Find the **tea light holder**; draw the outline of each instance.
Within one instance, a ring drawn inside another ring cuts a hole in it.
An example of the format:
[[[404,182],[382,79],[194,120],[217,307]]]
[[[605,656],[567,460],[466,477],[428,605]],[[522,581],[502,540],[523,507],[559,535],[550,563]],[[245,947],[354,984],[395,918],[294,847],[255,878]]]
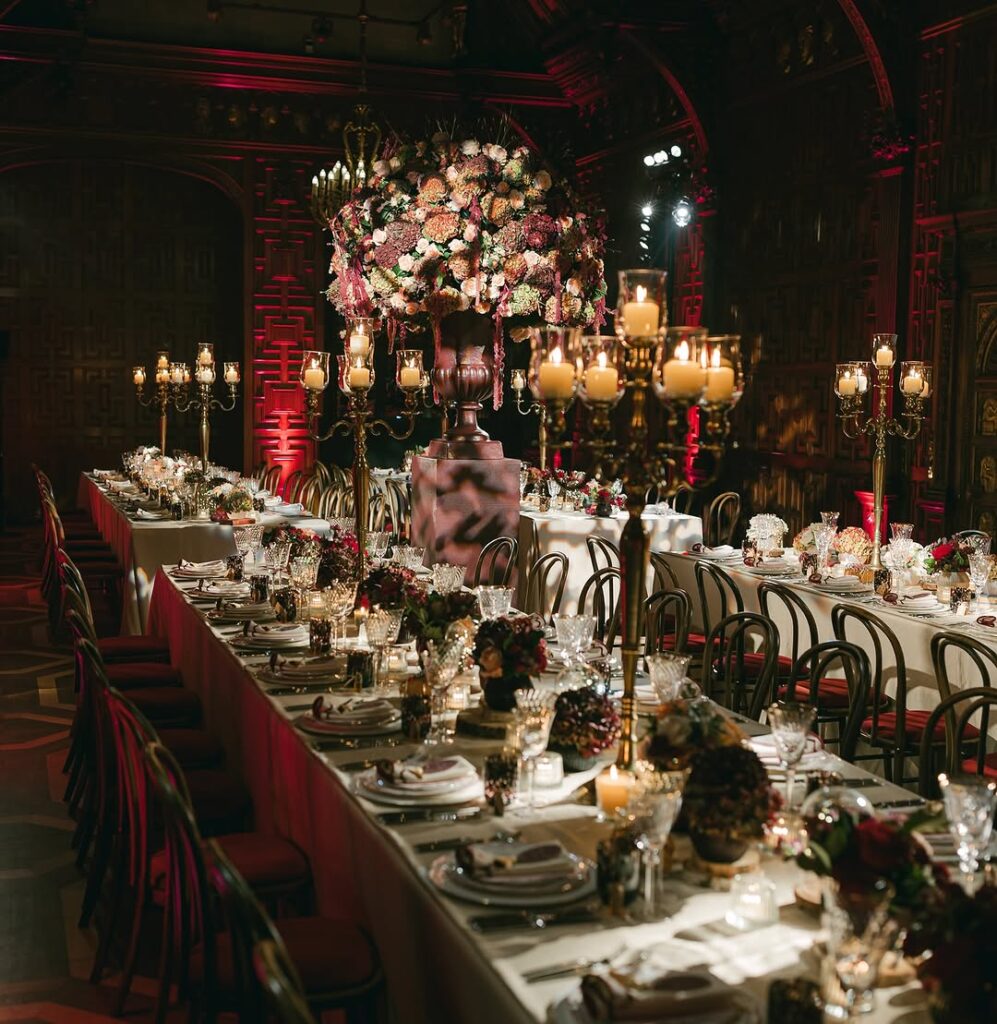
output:
[[[779,914],[775,884],[762,874],[736,874],[730,883],[730,906],[725,915],[726,922],[733,927],[744,931],[773,925],[778,922]]]
[[[631,771],[619,768],[614,764],[595,778],[596,800],[600,814],[605,818],[614,816],[619,809],[626,809],[636,786],[636,775]]]
[[[949,602],[949,606],[951,613],[964,616],[969,614],[971,607],[971,588],[967,586],[952,586],[950,591]]]
[[[331,645],[332,621],[328,616],[324,615],[320,617],[312,616],[309,620],[309,649],[311,654],[326,654],[330,651]]]
[[[535,760],[534,786],[542,788],[553,788],[561,785],[564,779],[563,759],[560,753],[547,751]]]

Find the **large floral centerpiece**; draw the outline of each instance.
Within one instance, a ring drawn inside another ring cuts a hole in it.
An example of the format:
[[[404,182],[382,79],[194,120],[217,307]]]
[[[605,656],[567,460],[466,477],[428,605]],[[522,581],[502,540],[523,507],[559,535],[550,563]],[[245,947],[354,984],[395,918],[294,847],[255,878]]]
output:
[[[454,622],[463,622],[472,629],[471,619],[478,614],[478,604],[476,594],[467,591],[459,590],[444,594],[433,591],[426,595],[419,589],[416,596],[411,596],[406,600],[403,626],[408,636],[415,639],[418,648],[423,650],[428,642],[432,641],[438,645],[442,644],[449,628]]]
[[[873,550],[873,543],[864,529],[855,525],[844,529],[837,533],[832,542],[832,550],[837,553],[841,562],[864,565],[868,562]]]
[[[641,746],[640,759],[651,762],[659,769],[665,771],[688,767],[696,753],[701,751],[739,745],[744,738],[744,734],[734,722],[722,713],[718,706],[709,701],[698,698],[687,699],[682,698],[660,704],[657,710],[653,729]]]
[[[558,695],[548,748],[561,753],[566,767],[570,769],[584,769],[618,741],[621,730],[621,719],[612,700],[592,687],[584,687],[566,691]]]
[[[531,677],[543,673],[547,664],[547,650],[544,630],[532,617],[524,615],[508,615],[483,621],[478,628],[473,649],[473,659],[479,667],[486,705],[494,711],[510,711],[515,704],[514,690],[532,687]]]
[[[494,317],[494,396],[501,403],[502,321],[509,318],[567,326],[599,326],[603,321],[606,287],[603,270],[604,235],[600,223],[582,205],[564,180],[556,180],[524,145],[514,148],[470,138],[459,140],[441,131],[428,140],[389,143],[365,187],[357,191],[330,224],[333,242],[329,299],[346,316],[380,316],[387,321],[390,338],[398,330],[432,328],[439,366],[442,318],[464,309]]]
[[[579,489],[585,513],[592,516],[608,517],[613,515],[615,511],[624,507],[626,502],[621,480],[614,480],[608,486],[597,481],[591,480]]]
[[[254,518],[253,501],[251,493],[243,487],[232,484],[226,481],[213,487],[211,493],[216,503],[211,518],[217,522],[227,522],[241,518]]]
[[[765,552],[781,547],[783,539],[788,530],[788,526],[785,521],[775,514],[763,513],[751,517],[746,534],[748,539],[755,541],[761,551]]]
[[[360,584],[358,590],[358,606],[367,608],[404,609],[425,600],[425,592],[415,583],[415,575],[412,570],[399,566],[389,565],[373,569]]]
[[[798,532],[793,539],[792,544],[794,550],[800,554],[817,552],[817,547],[814,530],[822,524],[815,523],[811,523]]]

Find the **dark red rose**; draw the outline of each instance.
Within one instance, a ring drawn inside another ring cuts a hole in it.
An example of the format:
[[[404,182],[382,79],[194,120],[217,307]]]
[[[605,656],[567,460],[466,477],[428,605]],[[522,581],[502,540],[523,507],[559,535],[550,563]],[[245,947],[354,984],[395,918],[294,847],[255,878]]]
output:
[[[855,838],[860,859],[874,870],[884,875],[891,874],[910,861],[911,851],[908,837],[890,823],[873,818],[867,818],[859,823],[856,829]]]
[[[932,549],[932,559],[935,561],[943,561],[952,556],[956,549],[956,545],[950,542],[946,542],[938,545]]]

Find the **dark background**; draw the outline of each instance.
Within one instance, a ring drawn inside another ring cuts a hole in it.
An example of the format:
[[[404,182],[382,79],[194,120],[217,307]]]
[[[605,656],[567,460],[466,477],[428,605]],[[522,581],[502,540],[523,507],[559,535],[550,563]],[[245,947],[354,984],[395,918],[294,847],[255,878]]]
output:
[[[922,437],[889,452],[893,517],[913,517],[919,537],[935,535],[952,523],[994,528],[997,511],[997,221],[997,5],[956,0],[727,0],[583,3],[570,0],[470,0],[463,24],[459,5],[369,0],[369,99],[382,125],[422,132],[441,123],[500,116],[608,210],[610,274],[643,254],[670,271],[671,321],[742,333],[756,357],[749,390],[737,416],[738,456],[728,460],[725,484],[744,490],[747,508],[781,512],[795,528],[826,504],[859,521],[854,491],[870,487],[868,451],[842,438],[829,385],[835,361],[866,355],[873,330],[897,331],[903,358],[926,358],[935,368],[936,392]],[[234,413],[214,415],[213,455],[248,468],[266,458],[292,471],[313,456],[296,379],[301,348],[333,347],[338,327],[320,292],[327,282],[327,249],[307,209],[311,175],[341,155],[341,129],[357,99],[359,34],[354,2],[273,3],[257,10],[196,0],[7,1],[0,22],[0,335],[9,331],[9,352],[1,364],[4,493],[10,518],[33,514],[29,461],[48,467],[64,497],[72,494],[80,467],[116,462],[121,448],[155,438],[155,418],[134,401],[129,368],[163,347],[190,361],[197,340],[214,340],[221,358],[242,359],[246,396]],[[517,455],[536,429],[507,409],[485,423]],[[677,175],[649,174],[643,156],[676,145],[683,151]],[[698,216],[679,230],[668,215],[680,194],[691,197]],[[173,416],[170,443],[196,444],[192,417]],[[348,462],[349,446],[340,440],[321,455]],[[430,40],[419,44],[417,22],[426,14]],[[655,210],[644,232],[640,208],[650,200]],[[331,32],[315,31],[319,13],[331,19]]]

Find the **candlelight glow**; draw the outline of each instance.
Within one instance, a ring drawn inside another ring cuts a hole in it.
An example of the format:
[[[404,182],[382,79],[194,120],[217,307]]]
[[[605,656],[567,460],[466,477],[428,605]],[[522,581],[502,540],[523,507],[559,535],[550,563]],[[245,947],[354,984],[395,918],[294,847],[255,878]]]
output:
[[[688,361],[690,356],[690,349],[687,341],[684,340],[676,346],[675,353],[675,359],[682,361]]]

